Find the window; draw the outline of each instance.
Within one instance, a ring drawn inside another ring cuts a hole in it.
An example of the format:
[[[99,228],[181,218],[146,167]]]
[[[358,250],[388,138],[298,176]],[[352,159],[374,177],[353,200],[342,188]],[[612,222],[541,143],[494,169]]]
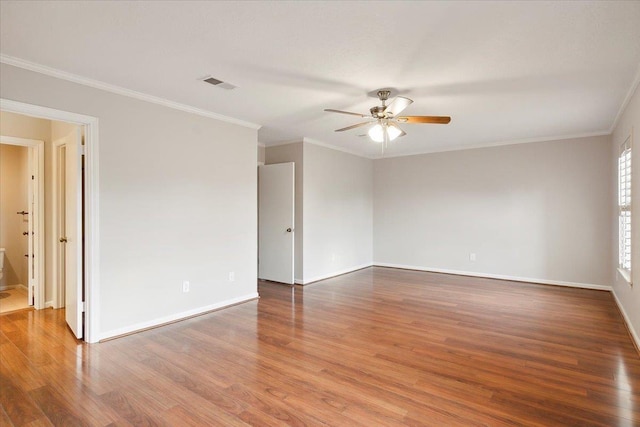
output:
[[[618,161],[618,199],[619,221],[619,268],[629,282],[631,282],[631,170],[631,138],[629,137],[621,147],[621,152]]]

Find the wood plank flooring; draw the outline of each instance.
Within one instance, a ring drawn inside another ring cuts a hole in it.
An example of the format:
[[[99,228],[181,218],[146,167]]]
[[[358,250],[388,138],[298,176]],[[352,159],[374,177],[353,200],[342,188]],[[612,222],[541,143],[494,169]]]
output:
[[[203,316],[92,346],[76,341],[64,325],[64,311],[51,309],[0,315],[0,425],[141,426],[402,426],[561,426],[640,426],[640,361],[611,295],[605,292],[380,268],[369,268],[301,288],[263,282],[259,284],[260,299]]]

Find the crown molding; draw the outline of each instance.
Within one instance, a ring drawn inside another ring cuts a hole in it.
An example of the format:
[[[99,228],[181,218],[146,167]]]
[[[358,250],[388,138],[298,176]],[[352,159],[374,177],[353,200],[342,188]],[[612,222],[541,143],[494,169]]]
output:
[[[269,148],[287,145],[298,143],[302,143],[303,142],[303,138],[297,138],[297,139],[281,141],[266,144],[262,143],[265,145],[265,148]]]
[[[0,63],[35,72],[68,81],[124,96],[148,102],[189,113],[210,118],[256,130],[260,129],[262,125],[226,116],[202,109],[179,103],[162,98],[128,89],[71,73],[3,54],[0,54]]]
[[[374,158],[376,160],[380,160],[389,158],[404,157],[431,154],[446,152],[467,150],[478,149],[521,144],[564,140],[603,136],[607,136],[611,135],[611,131],[605,131],[586,133],[567,135],[532,138],[501,141],[489,143],[484,143],[469,145],[465,145],[443,148],[420,152],[392,155],[379,156]]]
[[[622,103],[610,128],[609,129],[609,133],[613,133],[621,117],[628,105],[634,93],[638,87],[640,83],[640,64],[639,62],[634,79],[627,93],[625,98]]]
[[[529,143],[533,143],[593,137],[612,135],[610,130],[594,132],[565,135],[530,138],[513,140],[509,140],[469,145],[462,145],[410,153],[403,153],[392,155],[385,153],[384,157],[377,155],[368,155],[326,143],[321,141],[306,137],[305,138],[279,142],[272,145],[267,145],[267,148],[303,142],[342,152],[364,158],[374,160],[378,160],[390,158],[414,156],[456,151],[496,147]]]
[[[338,151],[353,155],[359,157],[363,158],[372,159],[373,157],[368,156],[361,153],[333,145],[317,140],[306,137],[291,140],[281,141],[266,145],[266,148],[270,148],[298,143],[307,143]]]
[[[373,159],[373,157],[368,156],[364,154],[355,151],[340,147],[307,137],[303,137],[303,142],[319,146],[337,151],[343,152],[349,154],[362,158]]]
[[[414,156],[456,151],[487,148],[512,145],[553,141],[594,137],[611,135],[610,130],[594,132],[565,135],[530,138],[513,140],[509,140],[469,145],[461,145],[409,153],[403,153],[392,155],[385,153],[384,157],[377,155],[371,156],[333,145],[307,137],[300,139],[279,142],[274,144],[266,145],[267,148],[280,146],[303,142],[342,152],[364,158],[375,160],[391,158]]]

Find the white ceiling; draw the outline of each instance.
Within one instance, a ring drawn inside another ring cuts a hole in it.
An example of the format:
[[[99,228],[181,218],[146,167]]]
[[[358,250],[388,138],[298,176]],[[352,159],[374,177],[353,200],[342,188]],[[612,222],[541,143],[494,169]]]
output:
[[[451,115],[451,125],[401,125],[408,134],[387,150],[389,156],[526,141],[608,133],[637,78],[640,61],[640,1],[566,2],[265,2],[146,2],[1,1],[0,6],[0,54],[48,67],[260,125],[259,140],[267,145],[306,138],[370,157],[379,155],[379,146],[360,136],[365,128],[336,134],[333,130],[359,122],[357,117],[322,112],[325,107],[365,113],[378,101],[367,94],[385,86],[415,101],[404,113],[410,115]],[[198,80],[208,74],[239,87],[231,92],[207,85]]]

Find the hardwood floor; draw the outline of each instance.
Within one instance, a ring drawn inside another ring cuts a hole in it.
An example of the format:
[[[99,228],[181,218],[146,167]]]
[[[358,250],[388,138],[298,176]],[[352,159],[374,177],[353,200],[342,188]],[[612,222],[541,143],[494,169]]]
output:
[[[76,341],[65,327],[63,310],[42,310],[0,316],[0,425],[62,425],[283,426],[396,426],[401,425],[464,426],[544,426],[577,425],[625,426],[640,425],[640,361],[611,295],[605,292],[380,268],[370,268],[301,288],[260,282],[261,299],[178,323],[99,344],[89,345]]]

